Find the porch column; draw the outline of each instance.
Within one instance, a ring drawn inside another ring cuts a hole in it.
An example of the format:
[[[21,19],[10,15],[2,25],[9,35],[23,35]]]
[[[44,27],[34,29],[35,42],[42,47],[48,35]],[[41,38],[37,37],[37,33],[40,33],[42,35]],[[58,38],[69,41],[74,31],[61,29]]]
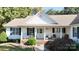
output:
[[[23,28],[21,26],[21,37],[20,42],[22,45],[23,33]]]
[[[70,27],[70,37],[72,40],[73,36],[73,27]]]
[[[46,38],[46,28],[44,26],[44,41]]]
[[[63,34],[62,33],[62,26],[60,29],[60,37],[61,39]]]
[[[37,36],[37,28],[35,26],[35,40]]]

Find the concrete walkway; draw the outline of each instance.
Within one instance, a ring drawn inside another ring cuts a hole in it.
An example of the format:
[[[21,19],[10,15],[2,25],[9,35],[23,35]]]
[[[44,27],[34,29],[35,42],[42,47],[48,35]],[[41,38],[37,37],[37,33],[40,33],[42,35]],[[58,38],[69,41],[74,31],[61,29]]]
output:
[[[34,48],[35,51],[50,51],[43,46],[45,45],[38,45],[40,46],[36,45]]]
[[[37,45],[34,47],[35,51],[44,51],[44,45],[38,45],[40,46]]]

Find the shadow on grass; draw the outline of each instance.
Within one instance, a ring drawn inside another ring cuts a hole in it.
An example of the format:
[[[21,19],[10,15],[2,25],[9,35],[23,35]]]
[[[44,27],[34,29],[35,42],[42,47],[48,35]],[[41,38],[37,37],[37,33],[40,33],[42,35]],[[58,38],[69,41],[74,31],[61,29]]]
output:
[[[8,44],[12,46],[0,46],[0,51],[34,51],[33,48],[23,48],[19,46],[14,46],[16,45]]]

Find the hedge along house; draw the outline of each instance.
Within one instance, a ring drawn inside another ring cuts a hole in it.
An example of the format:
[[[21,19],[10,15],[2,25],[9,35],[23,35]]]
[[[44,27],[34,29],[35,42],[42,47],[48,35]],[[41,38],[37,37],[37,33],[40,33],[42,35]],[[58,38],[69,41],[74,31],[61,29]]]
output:
[[[46,38],[49,36],[53,36],[51,35],[55,34],[57,38],[62,38],[64,34],[69,34],[69,37],[74,40],[78,42],[79,40],[79,15],[47,15],[41,12],[39,12],[35,15],[26,17],[27,18],[19,18],[15,19],[4,25],[3,25],[6,29],[6,33],[9,39],[25,39],[30,37],[30,35],[32,35],[36,38],[34,39],[41,40],[50,40]]]

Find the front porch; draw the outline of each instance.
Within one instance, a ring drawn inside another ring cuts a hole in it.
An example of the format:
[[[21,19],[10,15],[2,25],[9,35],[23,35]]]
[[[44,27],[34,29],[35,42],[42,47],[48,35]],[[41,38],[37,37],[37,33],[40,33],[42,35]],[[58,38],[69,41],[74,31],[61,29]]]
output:
[[[71,30],[70,27],[21,27],[21,39],[27,39],[32,36],[36,37],[35,38],[35,39],[40,40],[51,40],[55,38],[61,38],[65,35],[63,34],[70,34],[70,30]],[[68,36],[70,37],[71,35]]]

